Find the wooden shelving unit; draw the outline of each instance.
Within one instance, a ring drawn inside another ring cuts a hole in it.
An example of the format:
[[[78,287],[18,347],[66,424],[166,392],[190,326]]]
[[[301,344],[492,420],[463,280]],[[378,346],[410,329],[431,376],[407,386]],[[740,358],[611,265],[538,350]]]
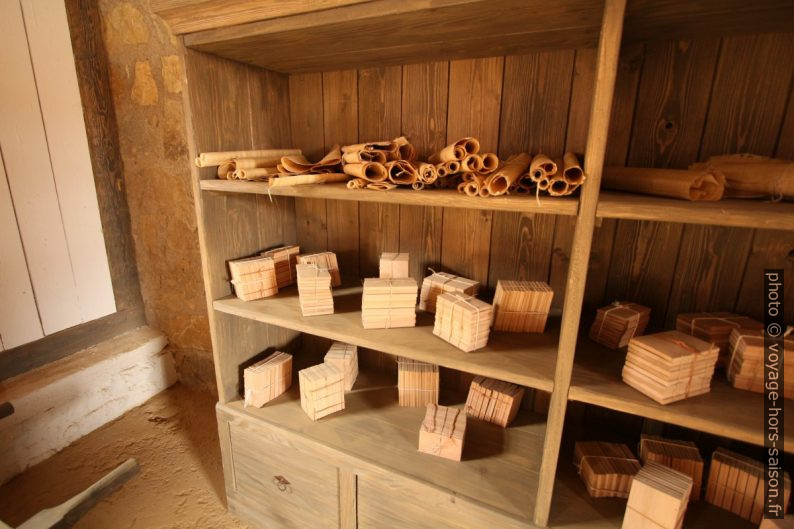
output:
[[[620,527],[625,501],[590,499],[565,458],[558,466],[568,403],[575,401],[760,445],[761,396],[733,389],[717,376],[711,393],[663,407],[620,382],[621,354],[603,349],[581,336],[582,305],[605,304],[613,291],[641,297],[658,284],[662,319],[682,307],[712,310],[751,305],[759,280],[741,274],[769,263],[783,268],[794,243],[793,204],[730,200],[708,204],[599,191],[604,165],[683,167],[699,158],[733,149],[794,157],[794,115],[791,111],[792,39],[765,33],[790,30],[794,6],[781,0],[700,2],[588,1],[440,0],[436,1],[342,0],[249,3],[214,0],[152,0],[152,5],[184,42],[185,100],[191,157],[202,151],[296,146],[315,159],[333,145],[408,135],[424,155],[463,135],[473,135],[502,157],[519,150],[583,152],[588,179],[577,198],[514,196],[480,199],[445,190],[352,191],[339,184],[268,189],[264,184],[216,180],[213,169],[193,169],[195,199],[219,393],[218,416],[228,507],[254,525],[288,527],[552,527],[608,529]],[[335,250],[347,285],[374,274],[380,251],[410,252],[413,276],[420,279],[428,266],[446,267],[493,288],[497,279],[548,279],[555,289],[555,318],[546,334],[534,336],[493,333],[488,348],[466,354],[431,335],[431,315],[420,315],[415,329],[365,330],[360,326],[360,287],[337,289],[334,315],[303,318],[293,288],[276,297],[247,303],[232,297],[225,261],[291,242],[306,251]],[[546,415],[525,414],[506,431],[475,424],[461,463],[431,458],[414,450],[423,411],[398,407],[393,387],[365,390],[367,382],[348,395],[346,410],[313,424],[300,410],[295,389],[263,409],[244,409],[240,399],[240,369],[266,348],[286,348],[300,356],[323,339],[342,340],[368,350],[440,364],[464,383],[471,374],[485,375],[550,393]],[[691,505],[684,527],[750,527],[738,518],[701,502]],[[625,275],[641,286],[615,290]],[[731,298],[718,292],[721,281],[730,284]],[[752,102],[752,112],[732,112]],[[737,80],[756,79],[750,88]]]

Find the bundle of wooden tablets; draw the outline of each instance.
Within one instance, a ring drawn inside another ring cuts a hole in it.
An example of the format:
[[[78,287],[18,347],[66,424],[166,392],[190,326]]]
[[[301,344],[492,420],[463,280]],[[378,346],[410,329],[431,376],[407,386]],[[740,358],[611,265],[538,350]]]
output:
[[[324,358],[325,363],[335,366],[343,373],[345,391],[350,391],[354,384],[358,375],[358,367],[357,346],[340,342],[333,342]]]
[[[553,296],[553,291],[547,283],[538,281],[512,281],[498,280],[494,298],[494,330],[512,332],[542,333],[544,331]]]
[[[639,471],[633,479],[622,526],[623,529],[681,529],[692,487],[692,477],[662,465],[652,462],[647,462]]]
[[[765,352],[763,331],[755,331],[734,329],[731,333],[729,341],[730,356],[727,365],[727,378],[735,388],[763,393],[765,384],[764,375]],[[794,336],[789,336],[784,339],[783,353],[780,357],[783,363],[782,367],[783,394],[786,399],[794,399]]]
[[[279,288],[284,288],[295,283],[296,279],[296,269],[297,259],[300,249],[298,245],[289,245],[265,251],[260,254],[264,257],[269,257],[273,259],[274,263],[277,283]]]
[[[472,296],[476,296],[479,290],[480,283],[475,281],[443,272],[434,272],[423,279],[420,295],[419,308],[427,312],[434,313],[436,309],[436,300],[439,295],[448,292],[455,292]]]
[[[641,464],[634,456],[628,446],[624,444],[593,441],[575,442],[574,453],[574,463],[591,497],[612,497],[627,498],[633,477],[640,470]]]
[[[243,375],[244,389],[244,406],[260,407],[282,394],[291,386],[292,372],[292,356],[287,353],[277,351],[260,361],[244,369]]]
[[[464,442],[466,426],[466,415],[461,409],[432,404],[428,404],[425,416],[420,428],[418,450],[421,452],[457,461],[461,460]]]
[[[299,376],[301,407],[313,422],[314,421],[345,408],[344,385],[344,373],[334,365],[323,363],[299,371]]]
[[[439,397],[439,370],[437,365],[400,357],[398,357],[398,385],[399,405],[407,407],[421,407],[430,404],[437,404]]]
[[[328,251],[313,254],[301,255],[297,256],[297,264],[313,265],[321,269],[324,269],[328,271],[332,279],[331,284],[332,287],[337,287],[341,285],[341,277],[337,260],[336,254]]]
[[[438,296],[436,303],[436,312],[433,333],[461,350],[468,352],[484,347],[488,341],[493,315],[493,309],[491,305],[472,296],[456,293],[446,293]]]
[[[362,303],[362,324],[365,329],[384,329],[402,327],[413,327],[416,323],[416,307],[417,285],[413,278],[368,278],[364,280]]]
[[[697,447],[694,443],[687,441],[670,440],[654,436],[642,435],[639,446],[639,457],[645,463],[652,461],[666,466],[690,476],[693,481],[691,500],[699,499],[702,486],[702,480],[704,464]]]
[[[299,299],[302,315],[307,316],[329,314],[333,314],[334,310],[332,293],[331,288],[331,276],[328,270],[322,269],[315,265],[299,264],[296,267]]]
[[[705,501],[734,513],[756,524],[761,521],[765,506],[765,479],[766,473],[763,463],[720,447],[713,453],[706,490]],[[781,481],[783,485],[783,504],[786,510],[790,499],[791,483],[788,474],[784,472]]]
[[[626,346],[631,338],[642,335],[649,321],[651,309],[635,303],[621,301],[617,302],[597,310],[596,318],[589,331],[589,336],[592,340],[612,349],[618,349]]]
[[[466,414],[471,417],[493,423],[505,427],[516,417],[524,394],[524,388],[514,384],[480,376],[476,376],[471,383],[465,406]]]
[[[275,267],[273,259],[269,257],[256,256],[227,261],[229,268],[236,296],[243,301],[250,301],[275,295],[278,291]]]
[[[716,313],[701,313],[679,314],[676,319],[676,330],[686,333],[718,346],[720,355],[717,366],[726,366],[728,361],[729,341],[730,334],[734,329],[763,331],[763,324],[748,317],[726,312],[718,312]]]
[[[661,404],[665,404],[710,392],[710,385],[718,355],[718,347],[679,331],[668,331],[660,333],[632,338],[629,343],[627,356],[622,372],[623,381]]]
[[[409,277],[409,253],[393,253],[385,252],[381,254],[379,262],[379,278],[405,278]]]

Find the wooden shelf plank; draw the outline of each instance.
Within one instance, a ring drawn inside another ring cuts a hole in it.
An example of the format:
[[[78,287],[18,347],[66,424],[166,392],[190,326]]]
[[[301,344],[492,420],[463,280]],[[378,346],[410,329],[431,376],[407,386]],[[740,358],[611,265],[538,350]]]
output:
[[[531,520],[538,471],[545,429],[545,416],[521,412],[509,429],[505,429],[482,421],[470,420],[467,428],[463,459],[460,463],[417,452],[418,432],[425,413],[425,408],[400,407],[397,403],[396,374],[390,382],[395,386],[383,388],[383,375],[368,377],[369,373],[361,372],[352,392],[345,395],[345,409],[317,422],[312,422],[301,409],[297,378],[288,392],[261,408],[244,408],[241,400],[217,405],[228,412],[290,431],[386,470],[442,488],[524,520]],[[442,404],[461,407],[466,399],[442,394]]]
[[[268,188],[266,183],[258,182],[247,182],[216,179],[209,179],[200,181],[201,190],[231,193],[247,193],[306,198],[314,198],[424,206],[435,206],[482,210],[564,215],[575,215],[578,207],[578,199],[574,197],[556,198],[542,196],[539,206],[534,198],[527,195],[504,196],[483,198],[466,196],[454,190],[439,189],[416,191],[409,189],[396,189],[388,191],[360,190],[349,190],[342,184],[304,185],[300,186]]]
[[[716,202],[695,202],[643,195],[603,191],[600,196],[597,212],[598,217],[607,218],[645,220],[753,228],[794,230],[794,204],[781,202],[773,203],[767,201],[728,199]]]
[[[767,229],[794,230],[794,204],[787,202],[774,203],[766,201],[729,199],[717,202],[694,202],[642,195],[602,191],[600,195],[596,217],[605,218],[628,219]],[[575,215],[578,208],[578,197],[557,198],[541,197],[539,206],[533,197],[525,195],[482,198],[465,196],[453,190],[430,190],[418,192],[406,189],[397,189],[385,192],[368,190],[349,190],[342,184],[326,184],[276,188],[270,190],[270,195],[306,198],[316,198],[424,206],[434,206],[481,210],[563,215]],[[263,194],[269,194],[268,187],[263,183],[209,179],[200,181],[201,189],[213,192]]]
[[[303,317],[300,311],[296,289],[292,287],[281,291],[277,296],[260,300],[245,302],[233,297],[216,300],[213,308],[222,312],[391,354],[415,359],[470,373],[486,376],[547,391],[552,391],[558,338],[555,321],[550,322],[550,330],[543,334],[529,334],[492,332],[488,347],[469,353],[463,352],[432,334],[433,314],[418,312],[416,327],[408,328],[365,330],[361,324],[361,287],[335,289],[334,293],[335,315]]]
[[[434,0],[374,1],[328,0],[312,5],[269,6],[235,10],[224,5],[220,10],[213,2],[193,0],[158,0],[152,4],[154,11],[167,21],[175,33],[186,33],[185,42],[191,48],[277,71],[295,73],[490,56],[518,54],[545,49],[566,49],[595,46],[598,40],[603,2],[586,0],[561,0],[552,4],[541,0]],[[712,0],[694,3],[682,0],[664,2],[636,1],[629,6],[626,17],[627,40],[674,39],[735,34],[751,26],[757,31],[786,31],[794,9],[786,0],[762,0],[749,4],[740,0]],[[537,13],[543,13],[543,24],[537,24]]]
[[[763,395],[732,388],[721,371],[714,374],[711,393],[665,405],[661,405],[621,381],[621,371],[625,353],[605,348],[582,336],[577,350],[569,399],[649,418],[757,445],[763,446]],[[794,450],[794,432],[785,431],[785,442],[788,451]],[[789,405],[785,413],[785,421],[794,421],[794,412]]]

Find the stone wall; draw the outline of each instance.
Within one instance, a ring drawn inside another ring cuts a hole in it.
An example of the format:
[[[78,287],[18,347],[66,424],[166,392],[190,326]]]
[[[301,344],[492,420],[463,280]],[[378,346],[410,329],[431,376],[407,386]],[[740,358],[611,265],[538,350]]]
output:
[[[108,57],[111,89],[116,116],[126,192],[141,289],[147,320],[167,335],[180,380],[189,385],[203,387],[214,392],[215,388],[208,320],[202,278],[196,220],[192,192],[182,97],[182,67],[176,40],[163,22],[149,11],[148,0],[98,0],[104,42]]]

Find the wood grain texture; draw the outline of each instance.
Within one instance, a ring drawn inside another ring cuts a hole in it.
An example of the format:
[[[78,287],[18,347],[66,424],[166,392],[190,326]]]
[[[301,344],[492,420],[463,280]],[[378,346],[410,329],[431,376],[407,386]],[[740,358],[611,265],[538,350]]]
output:
[[[794,233],[789,231],[767,230],[754,230],[753,240],[741,281],[741,285],[734,311],[740,314],[745,314],[760,321],[764,319],[763,295],[764,283],[763,272],[765,268],[778,268],[783,269],[786,280],[784,297],[786,301],[794,299],[794,285],[789,279],[794,277]],[[787,322],[794,321],[794,303],[784,303],[784,317]]]
[[[609,166],[622,166],[626,164],[631,138],[632,124],[644,55],[644,45],[640,44],[625,45],[622,49],[619,62],[614,95],[605,163]]]
[[[454,61],[450,62],[450,69],[447,123],[447,144],[467,136],[475,136],[480,142],[481,152],[497,152],[499,136],[499,116],[501,101],[503,68],[504,58],[497,58]],[[492,213],[487,211],[470,211],[458,209],[446,209],[444,213],[441,255],[441,263],[444,268],[487,285],[491,244]],[[503,247],[499,257],[504,259],[509,253],[509,249]]]
[[[126,201],[115,112],[112,103],[107,55],[102,36],[101,18],[96,3],[88,0],[69,0],[65,2],[84,118],[104,240],[117,310],[123,310],[143,307],[133,245],[128,205]]]
[[[439,150],[446,145],[446,129],[449,74],[449,64],[444,61],[415,65],[407,65],[403,67],[402,91],[402,131],[416,147],[419,158],[426,159],[430,154]],[[400,206],[400,252],[407,252],[411,255],[410,276],[420,281],[426,274],[427,267],[439,267],[441,259],[442,227],[442,209],[435,207],[416,207]]]
[[[686,168],[697,159],[699,143],[702,135],[711,91],[712,73],[716,65],[719,43],[718,39],[653,43],[646,44],[644,62],[637,100],[628,166]]]
[[[402,66],[391,66],[358,70],[358,103],[359,137],[360,141],[380,141],[397,137],[401,134],[402,86]],[[381,203],[360,202],[359,207],[359,269],[362,277],[377,277],[380,253],[394,251],[399,248],[399,230],[400,208],[398,204],[385,202]]]
[[[700,149],[700,159],[726,153],[749,152],[761,155],[773,155],[784,114],[791,80],[794,73],[794,33],[724,37],[719,62],[714,80],[714,86],[702,143]]]
[[[677,253],[683,228],[680,224],[661,222],[645,222],[624,220],[618,222],[615,233],[604,304],[617,300],[630,300],[651,308],[651,321],[656,325],[661,327],[665,321],[667,302],[675,271]]]
[[[323,120],[325,151],[329,151],[335,144],[343,145],[358,143],[358,103],[357,70],[352,70],[323,72]],[[328,247],[337,253],[342,277],[345,282],[357,282],[359,277],[359,209],[357,203],[329,200],[326,204]]]
[[[325,154],[324,119],[321,110],[323,106],[323,86],[321,74],[290,75],[289,82],[290,118],[293,145],[298,146],[309,160],[318,160]],[[328,239],[326,201],[322,199],[302,199],[295,203],[297,231],[297,239],[303,253],[325,251],[328,247]]]
[[[731,311],[735,305],[738,293],[736,286],[741,284],[746,262],[752,243],[753,230],[742,228],[729,228],[709,226],[685,226],[682,236],[672,286],[669,297],[665,322],[668,327],[673,327],[677,314],[710,311]]]
[[[786,159],[794,159],[794,89],[791,89],[784,121],[780,133],[776,150],[776,157]]]
[[[339,495],[339,513],[340,517],[339,524],[339,529],[356,529],[358,525],[357,514],[357,478],[356,474],[349,470],[340,468],[338,471]]]

